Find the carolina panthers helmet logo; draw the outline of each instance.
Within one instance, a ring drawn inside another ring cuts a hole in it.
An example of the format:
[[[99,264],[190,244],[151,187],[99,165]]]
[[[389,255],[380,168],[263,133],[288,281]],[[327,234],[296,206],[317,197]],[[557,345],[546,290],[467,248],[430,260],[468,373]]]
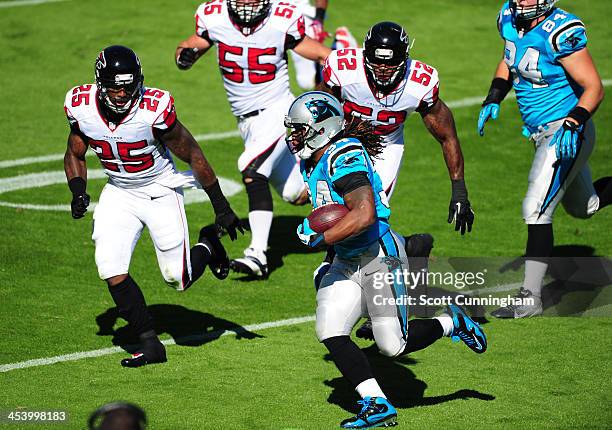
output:
[[[568,46],[573,49],[574,48],[577,46],[581,39],[573,35],[570,35],[562,42],[563,44]]]
[[[340,112],[334,107],[324,100],[312,100],[305,103],[306,108],[309,110],[313,117],[315,123],[318,123],[335,116],[341,116]]]

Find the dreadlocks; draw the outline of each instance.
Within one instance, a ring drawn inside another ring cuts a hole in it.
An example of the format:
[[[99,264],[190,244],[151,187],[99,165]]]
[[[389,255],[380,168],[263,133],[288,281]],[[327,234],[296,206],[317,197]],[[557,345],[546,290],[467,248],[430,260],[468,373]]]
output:
[[[346,125],[338,138],[355,138],[361,142],[369,156],[373,159],[378,159],[384,148],[382,144],[383,139],[381,135],[375,133],[375,128],[372,122],[363,120],[353,117],[353,119]]]

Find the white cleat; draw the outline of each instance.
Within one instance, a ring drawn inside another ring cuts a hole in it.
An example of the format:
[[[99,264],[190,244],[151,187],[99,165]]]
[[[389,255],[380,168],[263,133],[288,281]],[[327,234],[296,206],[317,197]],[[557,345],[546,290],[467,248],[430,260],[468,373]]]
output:
[[[230,268],[236,272],[246,274],[257,279],[267,279],[269,274],[266,255],[264,251],[254,249],[250,247],[244,250],[244,257],[231,260],[230,263]]]

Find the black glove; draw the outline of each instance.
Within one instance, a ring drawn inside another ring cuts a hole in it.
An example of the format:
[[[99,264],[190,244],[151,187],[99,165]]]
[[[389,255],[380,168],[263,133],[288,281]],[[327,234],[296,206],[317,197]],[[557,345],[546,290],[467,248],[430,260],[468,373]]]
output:
[[[227,200],[221,190],[217,180],[215,183],[203,189],[208,195],[212,204],[216,216],[215,221],[216,225],[227,232],[232,241],[237,239],[237,230],[244,235],[244,227],[241,221],[231,208]]]
[[[199,49],[195,48],[183,48],[180,53],[176,61],[178,68],[182,70],[186,70],[192,67],[196,60],[196,55]]]
[[[68,185],[73,195],[71,203],[71,213],[73,218],[76,219],[82,218],[87,211],[90,201],[90,196],[86,192],[86,183],[84,179],[80,177],[74,177],[68,181]]]
[[[90,196],[86,193],[81,194],[74,194],[71,203],[71,208],[72,218],[77,219],[82,218],[87,211],[87,207],[89,206],[90,200]]]
[[[468,232],[471,232],[474,219],[474,213],[467,197],[468,195],[464,180],[461,179],[457,180],[452,180],[452,195],[449,209],[448,224],[455,222],[455,231],[461,231],[461,235],[465,235],[466,227]]]

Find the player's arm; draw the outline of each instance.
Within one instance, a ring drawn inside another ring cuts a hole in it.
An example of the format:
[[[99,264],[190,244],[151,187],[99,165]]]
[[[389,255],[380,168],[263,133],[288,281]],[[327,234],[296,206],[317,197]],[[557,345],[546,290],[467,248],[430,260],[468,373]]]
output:
[[[74,219],[82,218],[86,212],[90,201],[90,197],[86,192],[87,170],[85,156],[87,149],[87,145],[81,134],[71,130],[67,142],[67,147],[64,159],[64,168],[69,188],[73,195],[71,203],[71,212]]]
[[[482,104],[482,108],[479,114],[478,123],[478,132],[480,136],[484,136],[484,127],[486,122],[491,118],[495,120],[498,116],[501,103],[511,89],[512,88],[511,73],[503,57],[498,64],[487,96]]]
[[[194,33],[187,39],[179,43],[179,44],[175,51],[175,59],[177,67],[182,70],[186,70],[192,67],[195,62],[211,48],[212,44],[210,40],[206,38]]]
[[[296,53],[303,57],[319,63],[322,65],[325,63],[325,60],[332,50],[321,43],[307,36],[305,36],[293,49]]]
[[[568,56],[558,59],[565,70],[576,83],[582,87],[583,92],[579,99],[577,106],[566,119],[577,124],[584,124],[589,117],[594,114],[604,98],[604,90],[600,76],[596,68],[592,58],[587,48],[583,49]]]
[[[346,193],[342,193],[345,204],[349,211],[338,223],[324,233],[324,240],[326,244],[331,245],[342,241],[349,237],[356,235],[364,231],[376,221],[376,213],[373,192],[371,185],[365,173],[352,173],[342,178],[334,183],[334,188],[341,192],[344,189],[356,188]],[[340,186],[338,184],[339,180],[343,182]]]
[[[220,188],[218,180],[212,167],[207,160],[197,142],[188,130],[177,119],[170,129],[162,134],[157,133],[157,138],[174,154],[181,160],[189,164],[195,177],[208,195],[213,206],[216,216],[216,223],[226,229],[231,239],[235,240],[237,236],[236,230],[244,233],[240,220],[232,210],[229,203]]]
[[[464,179],[464,161],[452,113],[446,104],[440,98],[429,109],[421,113],[423,122],[430,133],[441,145],[444,157],[451,181],[452,185],[452,195],[449,210],[448,223],[455,222],[455,231],[460,230],[463,235],[466,230],[471,231],[474,218],[473,212],[468,198],[468,194]]]

